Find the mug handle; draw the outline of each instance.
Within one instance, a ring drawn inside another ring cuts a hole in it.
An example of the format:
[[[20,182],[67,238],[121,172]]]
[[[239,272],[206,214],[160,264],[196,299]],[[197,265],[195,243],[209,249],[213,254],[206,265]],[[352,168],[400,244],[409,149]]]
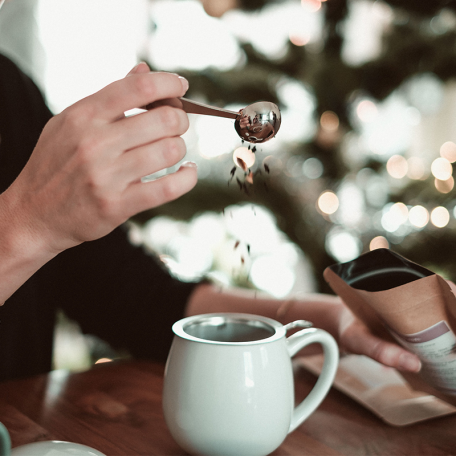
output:
[[[11,451],[11,442],[9,434],[7,429],[0,421],[0,456],[9,456]]]
[[[316,383],[311,391],[303,401],[298,405],[294,409],[288,433],[293,431],[306,419],[311,415],[324,399],[333,383],[337,371],[339,356],[339,351],[338,346],[334,338],[327,332],[321,329],[313,328],[307,328],[296,333],[286,339],[289,356],[292,357],[303,348],[313,343],[317,343],[321,344],[324,352],[324,362],[321,373]],[[307,322],[306,326],[310,326],[308,322],[298,321],[285,326],[285,329],[290,329],[291,327],[302,326]]]

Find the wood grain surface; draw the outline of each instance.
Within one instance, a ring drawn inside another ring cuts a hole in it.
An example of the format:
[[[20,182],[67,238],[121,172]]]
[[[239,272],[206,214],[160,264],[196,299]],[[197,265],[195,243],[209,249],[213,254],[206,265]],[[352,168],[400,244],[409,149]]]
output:
[[[164,421],[161,402],[164,366],[150,362],[135,361],[96,365],[89,371],[78,373],[59,371],[26,379],[0,383],[0,420],[10,431],[13,447],[32,442],[46,440],[59,440],[70,441],[90,446],[108,455],[180,455],[185,454],[173,440]],[[282,443],[273,455],[342,455],[357,456],[374,455],[397,456],[401,455],[419,456],[456,455],[456,414],[400,428],[387,425],[366,409],[333,388],[317,411]],[[309,392],[315,382],[315,377],[299,366],[296,370],[296,397],[299,401]]]

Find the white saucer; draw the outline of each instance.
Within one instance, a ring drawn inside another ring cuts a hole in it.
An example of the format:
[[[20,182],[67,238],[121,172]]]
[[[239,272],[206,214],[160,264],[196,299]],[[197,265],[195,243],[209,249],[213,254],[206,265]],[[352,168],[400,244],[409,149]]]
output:
[[[60,441],[42,441],[28,444],[17,447],[11,450],[11,456],[106,456],[97,450],[87,446],[75,443]]]

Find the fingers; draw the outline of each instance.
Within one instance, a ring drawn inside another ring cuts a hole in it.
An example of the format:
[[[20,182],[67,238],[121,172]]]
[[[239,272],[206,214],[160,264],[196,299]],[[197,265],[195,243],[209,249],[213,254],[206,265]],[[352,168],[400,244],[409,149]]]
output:
[[[357,354],[365,355],[385,365],[405,371],[418,372],[421,367],[421,363],[418,357],[398,345],[386,341],[375,336],[362,324],[358,322],[353,322],[343,333],[340,338],[340,343],[347,351]]]
[[[188,88],[188,82],[184,79],[175,74],[160,72],[152,72],[142,73],[142,66],[136,69],[139,73],[134,72],[127,77],[118,81],[112,83],[98,92],[80,101],[81,104],[90,104],[90,113],[95,117],[107,121],[113,121],[122,116],[125,111],[144,106],[157,100],[180,97],[184,95]]]
[[[160,100],[150,103],[142,108],[149,110],[161,106],[170,106],[175,107],[181,109],[183,109],[183,104],[181,100],[177,98],[172,98],[170,99],[166,99]]]
[[[135,182],[145,176],[173,166],[185,157],[186,151],[185,141],[180,137],[164,138],[159,141],[136,148],[125,153],[118,159],[116,166],[117,169],[113,171],[116,180],[122,179],[130,183]]]
[[[366,348],[367,354],[369,356],[381,363],[385,365],[393,367],[403,371],[418,372],[421,368],[421,363],[418,357],[397,345],[379,339],[371,341]]]
[[[197,172],[196,165],[192,162],[187,162],[181,166],[176,173],[170,174],[151,182],[136,182],[126,189],[123,201],[125,211],[135,214],[160,205],[178,198],[192,189],[197,184]]]
[[[187,114],[180,109],[173,108],[169,106],[164,106],[133,116],[124,118],[107,126],[117,142],[118,147],[124,150],[130,149],[168,137],[180,136],[186,132],[189,127],[189,122]]]

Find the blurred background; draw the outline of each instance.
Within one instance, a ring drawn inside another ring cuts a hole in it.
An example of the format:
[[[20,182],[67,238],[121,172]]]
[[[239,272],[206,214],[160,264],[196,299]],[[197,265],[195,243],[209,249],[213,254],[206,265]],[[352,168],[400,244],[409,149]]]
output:
[[[456,1],[416,0],[85,0],[9,0],[0,13],[0,51],[11,57],[37,82],[55,113],[128,73],[138,61],[145,61],[155,70],[178,72],[190,81],[189,98],[236,111],[255,101],[266,100],[279,104],[283,123],[277,137],[253,150],[241,142],[229,119],[190,115],[191,128],[184,136],[188,150],[186,159],[198,162],[198,186],[179,200],[131,219],[131,242],[145,245],[168,265],[172,273],[184,280],[207,277],[223,286],[235,285],[265,291],[279,298],[311,291],[330,292],[321,273],[330,264],[349,261],[374,248],[387,247],[449,279],[456,280],[452,250],[456,247],[456,202],[453,173],[456,149]],[[100,359],[118,356],[100,342],[79,334],[77,327],[63,316],[56,337],[55,367],[81,368]],[[249,169],[240,169],[235,157],[242,156]]]

